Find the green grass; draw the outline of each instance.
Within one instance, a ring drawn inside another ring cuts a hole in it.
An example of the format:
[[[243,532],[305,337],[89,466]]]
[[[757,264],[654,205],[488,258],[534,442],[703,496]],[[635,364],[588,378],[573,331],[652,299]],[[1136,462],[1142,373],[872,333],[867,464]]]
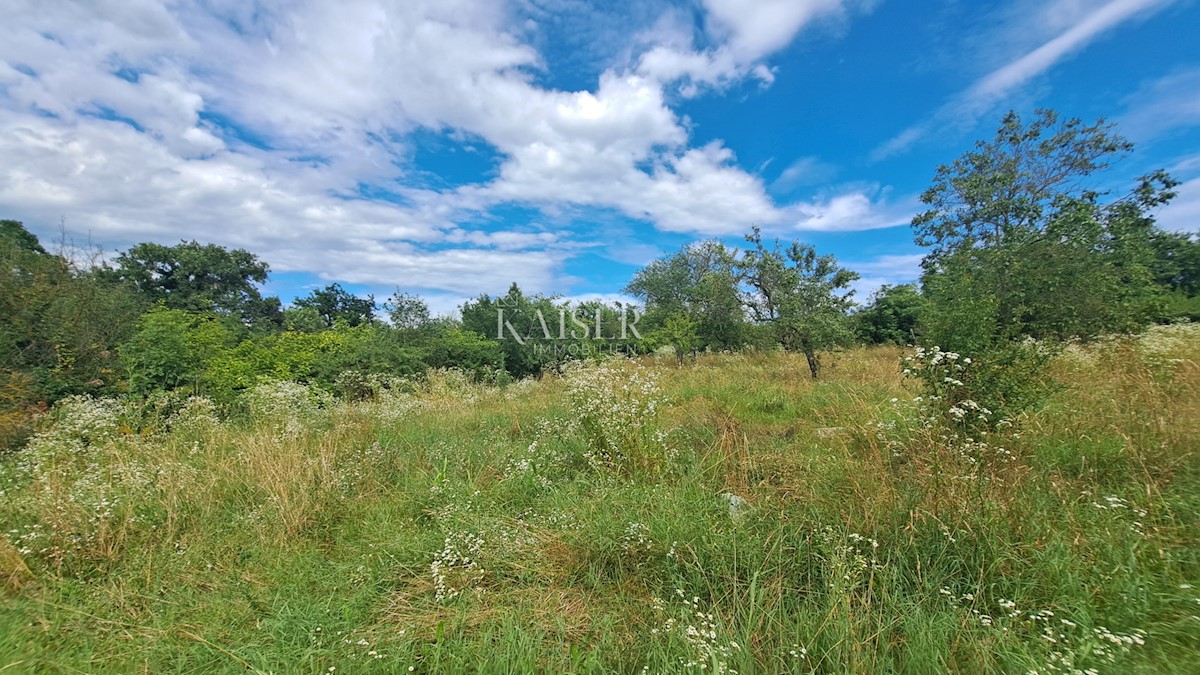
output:
[[[821,382],[810,382],[803,359],[781,354],[702,357],[696,365],[646,362],[600,379],[591,396],[636,367],[656,377],[668,403],[604,453],[578,422],[582,414],[561,377],[497,389],[440,379],[411,400],[337,404],[304,415],[287,435],[270,419],[179,424],[173,433],[142,434],[87,417],[98,432],[85,444],[66,431],[45,431],[41,445],[4,458],[0,491],[0,672],[366,673],[523,672],[1070,672],[1070,667],[1118,673],[1200,672],[1200,471],[1195,457],[1200,430],[1200,339],[1187,331],[1155,353],[1121,341],[1094,347],[1054,366],[1061,392],[999,439],[1015,458],[971,463],[917,433],[889,446],[875,424],[898,416],[889,401],[918,395],[898,374],[899,350],[855,350],[838,355]],[[744,498],[749,506],[734,517],[724,492]],[[430,565],[440,559],[442,593]]]

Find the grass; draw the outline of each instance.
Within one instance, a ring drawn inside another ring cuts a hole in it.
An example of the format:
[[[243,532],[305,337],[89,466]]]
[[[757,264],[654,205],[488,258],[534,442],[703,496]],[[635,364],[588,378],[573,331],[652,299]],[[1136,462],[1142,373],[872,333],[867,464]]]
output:
[[[973,455],[947,446],[912,423],[903,404],[919,393],[899,375],[900,349],[857,349],[838,354],[821,382],[811,382],[803,359],[783,354],[712,355],[678,369],[673,362],[629,364],[493,389],[442,372],[414,395],[390,394],[369,402],[336,404],[295,388],[263,389],[255,416],[219,423],[198,403],[160,425],[137,424],[136,413],[111,401],[71,404],[0,472],[0,672],[260,672],[264,673],[617,672],[1200,672],[1200,466],[1200,335],[1186,327],[1069,351],[1053,364],[1059,391],[1047,405]]]

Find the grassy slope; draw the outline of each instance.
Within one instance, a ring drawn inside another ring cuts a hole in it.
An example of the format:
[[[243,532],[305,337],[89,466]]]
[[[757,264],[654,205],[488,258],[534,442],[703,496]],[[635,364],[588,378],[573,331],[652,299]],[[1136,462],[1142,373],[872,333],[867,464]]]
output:
[[[691,665],[743,672],[1050,672],[1065,660],[1103,672],[1200,672],[1200,567],[1200,475],[1195,454],[1200,436],[1200,341],[1195,333],[1163,348],[1173,360],[1147,357],[1120,343],[1059,360],[1055,374],[1064,387],[1047,408],[1022,423],[1019,436],[1005,440],[1017,459],[970,468],[919,442],[896,454],[880,442],[873,424],[895,414],[889,400],[914,397],[897,373],[898,350],[856,350],[839,355],[823,382],[809,382],[803,360],[783,355],[702,357],[696,366],[651,365],[671,401],[656,422],[678,455],[655,470],[627,473],[589,468],[562,382],[550,379],[495,391],[442,382],[415,403],[357,404],[303,416],[304,431],[202,425],[159,437],[121,434],[41,469],[33,485],[12,470],[0,504],[0,525],[17,544],[0,541],[0,672],[98,672],[445,672],[677,672]],[[733,519],[724,491],[742,496],[751,508]],[[21,538],[38,522],[42,538]],[[434,559],[446,596],[439,601]]]

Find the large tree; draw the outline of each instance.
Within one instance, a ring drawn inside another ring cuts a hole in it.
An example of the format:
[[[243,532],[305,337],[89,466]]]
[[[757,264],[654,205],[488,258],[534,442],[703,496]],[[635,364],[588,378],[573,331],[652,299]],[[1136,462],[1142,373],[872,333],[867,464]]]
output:
[[[168,308],[194,312],[212,311],[220,315],[232,317],[248,325],[264,323],[278,325],[282,320],[278,298],[262,296],[258,287],[268,279],[269,266],[248,251],[189,241],[172,246],[150,243],[138,244],[117,256],[112,267],[105,272],[106,276],[127,284],[150,304],[161,304]]]
[[[373,295],[361,298],[352,294],[335,282],[323,288],[313,290],[309,295],[296,299],[293,303],[294,307],[301,309],[309,309],[315,311],[327,327],[332,327],[337,321],[342,321],[351,326],[356,326],[374,321],[376,307]]]
[[[938,167],[932,185],[920,198],[928,208],[912,221],[917,244],[931,248],[923,263],[925,290],[930,302],[925,334],[944,348],[966,351],[985,349],[991,344],[1024,337],[1085,337],[1129,327],[1147,319],[1153,293],[1150,239],[1154,229],[1150,211],[1173,197],[1174,180],[1161,171],[1143,177],[1129,194],[1105,202],[1097,174],[1133,148],[1103,120],[1087,126],[1077,119],[1062,121],[1054,111],[1040,110],[1028,124],[1013,112],[1005,116],[993,140],[982,142],[950,164]]]
[[[786,249],[778,240],[770,247],[764,244],[760,231],[756,226],[746,240],[754,246],[745,252],[740,263],[741,274],[748,287],[744,300],[756,321],[774,327],[781,344],[787,349],[805,353],[812,378],[818,378],[820,371],[819,352],[852,342],[853,331],[848,312],[852,305],[851,283],[858,278],[857,274],[839,266],[832,255],[819,255],[812,246],[793,241]]]
[[[1156,315],[1161,292],[1153,281],[1152,210],[1172,199],[1175,182],[1162,171],[1143,176],[1129,193],[1115,198],[1100,190],[1107,182],[1101,173],[1133,148],[1104,121],[1084,125],[1079,119],[1061,120],[1054,111],[1040,110],[1028,123],[1013,112],[1005,116],[992,140],[981,142],[950,164],[939,167],[930,188],[921,197],[927,209],[913,220],[916,242],[931,249],[924,261],[923,290],[928,302],[920,327],[924,343],[973,358],[972,373],[965,379],[971,399],[1005,418],[1040,404],[1051,387],[1044,368],[1059,338],[1089,338],[1104,333],[1136,328]]]
[[[736,348],[744,340],[745,315],[740,296],[736,252],[715,241],[703,241],[685,246],[676,253],[656,260],[637,273],[624,290],[644,302],[646,310],[646,329],[654,331],[655,337],[675,347],[678,352],[703,348],[722,349]]]

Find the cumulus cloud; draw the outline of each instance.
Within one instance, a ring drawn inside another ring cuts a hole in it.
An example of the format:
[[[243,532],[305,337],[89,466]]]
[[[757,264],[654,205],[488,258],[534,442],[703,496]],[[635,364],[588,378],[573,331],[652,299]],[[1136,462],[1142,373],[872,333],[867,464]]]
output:
[[[686,123],[670,106],[668,85],[684,75],[709,82],[750,75],[769,80],[767,58],[815,20],[845,14],[842,1],[761,2],[740,11],[731,1],[705,3],[708,50],[689,52],[709,65],[649,67],[651,48],[634,68],[610,67],[586,90],[564,91],[537,84],[545,59],[526,39],[532,30],[510,5],[482,0],[351,0],[333,4],[310,0],[264,3],[133,0],[50,4],[12,0],[0,29],[0,203],[6,216],[44,224],[66,217],[68,227],[115,247],[145,240],[201,239],[258,251],[280,271],[312,271],[324,278],[371,285],[432,289],[446,299],[504,287],[513,280],[536,292],[570,283],[562,265],[581,245],[570,233],[491,223],[489,211],[504,204],[612,209],[665,231],[717,236],[743,232],[750,225],[829,230],[892,225],[894,208],[879,191],[838,194],[803,204],[776,204],[759,177],[740,169],[732,150],[719,140],[694,147]],[[422,189],[412,162],[411,132],[420,129],[459,134],[485,143],[501,158],[493,177],[451,190]]]
[[[819,20],[845,17],[850,8],[869,8],[870,4],[854,3],[843,0],[761,0],[751,3],[734,0],[702,0],[705,11],[705,40],[716,45],[706,49],[697,48],[691,30],[686,21],[659,26],[658,33],[669,36],[640,56],[637,72],[663,83],[685,80],[679,91],[692,97],[701,91],[701,86],[720,88],[746,77],[754,77],[767,86],[774,81],[774,72],[762,59],[787,46],[803,28]]]

